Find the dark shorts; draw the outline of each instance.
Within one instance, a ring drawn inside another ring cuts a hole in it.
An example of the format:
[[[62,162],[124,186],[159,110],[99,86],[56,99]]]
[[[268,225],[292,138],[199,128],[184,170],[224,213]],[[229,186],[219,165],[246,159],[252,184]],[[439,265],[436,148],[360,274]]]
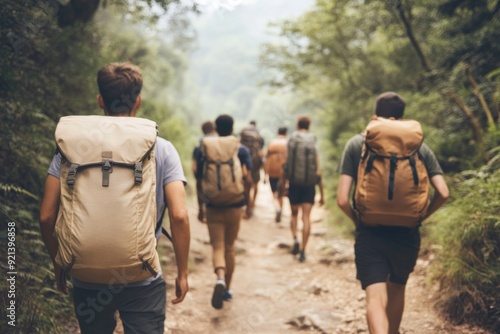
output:
[[[389,279],[390,282],[401,284],[405,285],[410,274],[413,270],[417,260],[420,246],[420,235],[418,229],[410,230],[402,228],[403,230],[397,228],[392,230],[375,230],[381,228],[361,228],[356,231],[355,254],[355,260],[357,272],[357,279],[361,281],[362,289],[364,289],[371,284],[385,282]]]
[[[131,287],[121,287],[106,289],[95,290],[80,288],[75,286],[73,289],[73,295],[75,310],[82,334],[107,333],[112,334],[116,325],[115,311],[118,310],[124,327],[125,333],[132,333],[157,334],[164,333],[164,326],[166,306],[166,284],[162,276],[145,286]]]
[[[260,165],[256,167],[253,167],[251,171],[252,180],[254,184],[258,183],[260,180]]]
[[[301,186],[290,184],[288,191],[288,197],[291,205],[298,205],[306,203],[314,204],[315,196],[315,185],[307,186]]]
[[[279,178],[269,178],[269,181],[271,189],[273,193],[278,192],[279,188],[278,189],[279,182]]]

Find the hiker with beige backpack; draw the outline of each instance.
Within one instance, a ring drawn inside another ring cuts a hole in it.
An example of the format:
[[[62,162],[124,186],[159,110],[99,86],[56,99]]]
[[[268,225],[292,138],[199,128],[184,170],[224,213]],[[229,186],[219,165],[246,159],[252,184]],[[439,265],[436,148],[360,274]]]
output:
[[[176,293],[173,304],[182,302],[188,290],[188,256],[190,244],[190,231],[184,189],[186,181],[178,153],[170,142],[157,136],[157,126],[155,122],[135,116],[141,105],[142,74],[138,67],[129,63],[111,63],[98,72],[97,80],[99,89],[98,104],[106,116],[67,116],[60,119],[55,134],[57,150],[49,167],[40,212],[41,234],[53,263],[57,289],[65,294],[69,292],[65,276],[70,275],[73,285],[72,292],[75,310],[82,334],[113,333],[116,325],[115,311],[119,312],[125,333],[163,333],[166,307],[166,287],[156,247],[162,232],[162,223],[167,207],[177,268]]]
[[[416,263],[420,246],[420,237],[419,228],[423,221],[443,205],[450,194],[442,174],[444,174],[432,150],[423,141],[422,128],[417,121],[403,119],[405,102],[397,93],[387,92],[377,96],[375,104],[375,114],[363,133],[355,136],[349,140],[344,149],[340,166],[340,178],[337,193],[337,204],[356,226],[355,247],[355,261],[357,272],[357,278],[366,294],[366,315],[370,333],[398,334],[404,308],[405,288],[408,278]],[[354,185],[354,203],[350,204],[350,192]],[[429,183],[434,190],[434,196],[430,197]]]
[[[224,302],[232,300],[233,296],[230,289],[235,268],[235,249],[234,245],[238,235],[243,208],[246,204],[245,186],[250,186],[252,181],[250,173],[252,166],[252,162],[249,149],[240,143],[240,139],[233,135],[234,119],[228,115],[219,115],[215,121],[218,136],[204,137],[200,147],[202,153],[198,156],[196,172],[196,178],[201,181],[201,193],[206,204],[206,221],[213,253],[213,263],[216,280],[211,302],[212,306],[216,309],[221,309]]]

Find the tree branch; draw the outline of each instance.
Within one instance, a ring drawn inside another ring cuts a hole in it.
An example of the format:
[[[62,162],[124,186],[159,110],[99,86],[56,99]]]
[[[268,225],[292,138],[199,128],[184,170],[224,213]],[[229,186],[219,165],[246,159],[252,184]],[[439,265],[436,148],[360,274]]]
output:
[[[414,34],[413,29],[408,19],[405,14],[403,6],[401,0],[396,0],[396,8],[398,12],[400,18],[405,28],[407,36],[408,37],[420,60],[423,67],[427,73],[431,73],[432,70]]]
[[[469,120],[471,125],[474,139],[478,143],[482,141],[483,135],[483,130],[481,125],[479,121],[475,116],[470,108],[464,102],[459,95],[452,91],[446,91],[441,94],[446,97],[456,104],[463,112]]]
[[[472,74],[471,66],[469,64],[466,69],[466,74],[467,78],[473,89],[474,93],[479,100],[482,107],[487,117],[489,125],[494,129],[496,128],[495,122],[491,111],[486,101],[486,100]]]

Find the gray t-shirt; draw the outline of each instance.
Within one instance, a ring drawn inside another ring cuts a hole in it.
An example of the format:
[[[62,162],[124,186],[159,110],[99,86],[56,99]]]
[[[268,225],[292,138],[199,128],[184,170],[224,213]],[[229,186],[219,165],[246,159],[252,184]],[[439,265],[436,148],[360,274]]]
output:
[[[157,225],[155,233],[158,240],[161,236],[162,218],[166,209],[166,200],[164,190],[165,185],[174,181],[181,181],[186,185],[186,180],[178,152],[170,142],[158,136],[155,148],[156,172],[156,191],[157,213]],[[60,172],[61,156],[58,152],[54,156],[48,170],[48,174],[60,179]],[[73,284],[79,287],[87,289],[95,289],[108,288],[109,284],[98,284],[83,282],[72,277]],[[157,276],[141,281],[127,284],[128,287],[148,285],[153,281],[159,278],[162,274],[160,271]]]

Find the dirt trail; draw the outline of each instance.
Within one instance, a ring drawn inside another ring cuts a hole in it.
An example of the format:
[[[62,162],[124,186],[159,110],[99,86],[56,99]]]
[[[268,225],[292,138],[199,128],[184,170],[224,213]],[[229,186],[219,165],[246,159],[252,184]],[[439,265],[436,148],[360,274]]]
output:
[[[328,213],[318,206],[313,207],[312,220],[312,234],[306,251],[307,261],[301,264],[290,253],[291,235],[289,229],[290,210],[287,204],[281,224],[275,223],[271,192],[268,185],[261,182],[254,215],[250,220],[242,220],[237,246],[237,262],[232,289],[234,296],[233,301],[224,303],[223,310],[214,310],[210,303],[215,277],[213,273],[211,253],[206,225],[196,221],[196,207],[192,205],[190,214],[192,234],[190,273],[190,292],[183,303],[174,306],[170,302],[173,295],[174,265],[170,262],[165,273],[168,284],[168,298],[166,328],[168,333],[285,333],[294,332],[317,333],[368,333],[364,315],[364,294],[355,278],[355,269],[353,261],[353,242],[339,237],[327,228],[324,220]],[[482,331],[452,326],[439,319],[432,307],[431,297],[438,292],[435,287],[426,285],[427,262],[420,260],[407,286],[407,304],[401,328],[401,334],[419,333],[482,333]],[[171,247],[166,240],[162,240],[163,248]],[[166,250],[170,257],[173,252]]]

